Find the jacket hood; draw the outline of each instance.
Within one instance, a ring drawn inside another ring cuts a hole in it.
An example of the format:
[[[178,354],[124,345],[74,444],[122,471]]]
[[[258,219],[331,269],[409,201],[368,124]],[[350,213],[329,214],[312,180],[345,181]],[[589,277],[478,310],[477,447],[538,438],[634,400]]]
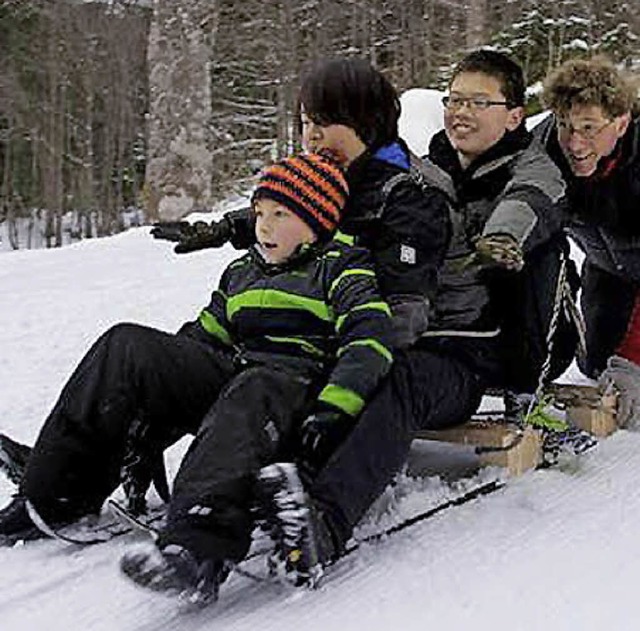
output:
[[[410,162],[407,148],[404,142],[399,140],[382,147],[373,153],[373,158],[377,159],[396,166],[402,169],[408,170],[410,166]]]

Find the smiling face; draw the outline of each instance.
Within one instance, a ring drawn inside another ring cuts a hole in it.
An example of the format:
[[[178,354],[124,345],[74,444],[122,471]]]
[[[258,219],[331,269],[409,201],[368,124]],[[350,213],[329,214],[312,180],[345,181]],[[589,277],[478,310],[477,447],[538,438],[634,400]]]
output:
[[[507,104],[499,79],[480,72],[462,72],[455,77],[450,86],[450,102],[457,103],[455,107],[445,108],[444,123],[447,136],[458,153],[462,166],[466,167],[500,140],[507,131],[513,131],[520,125],[524,115],[523,107],[511,107]],[[474,106],[473,98],[478,100],[485,99],[494,103],[483,109]]]
[[[288,259],[298,248],[302,244],[315,242],[317,238],[310,226],[297,215],[285,206],[274,200],[267,198],[260,198],[254,202],[255,228],[256,239],[261,253],[266,261],[271,264],[279,264]]]
[[[602,107],[595,105],[574,105],[565,116],[558,116],[558,141],[573,173],[578,177],[588,177],[596,171],[600,159],[612,153],[619,138],[623,136],[627,129],[630,119],[628,114],[615,117],[607,116]]]

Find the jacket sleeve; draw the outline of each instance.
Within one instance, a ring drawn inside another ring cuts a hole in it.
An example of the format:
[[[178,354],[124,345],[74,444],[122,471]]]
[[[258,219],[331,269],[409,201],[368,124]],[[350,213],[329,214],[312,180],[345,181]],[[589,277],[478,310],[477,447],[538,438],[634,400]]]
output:
[[[231,348],[234,344],[231,331],[231,327],[226,314],[227,294],[226,290],[231,272],[229,266],[223,273],[219,286],[212,294],[209,304],[201,310],[196,320],[183,324],[178,333],[189,335],[218,347]]]
[[[565,184],[560,171],[546,154],[537,141],[533,141],[517,158],[513,167],[511,179],[500,196],[483,230],[483,236],[502,234],[510,235],[520,244],[525,254],[546,241],[561,230],[565,219],[564,207]]]
[[[383,295],[390,305],[394,319],[395,347],[408,347],[427,330],[429,308],[437,289],[439,272],[444,260],[451,234],[449,202],[444,194],[435,188],[427,185],[423,187],[412,181],[406,181],[393,188],[385,202],[385,207],[382,217],[383,230],[387,233],[381,240],[382,246],[376,249],[375,255],[380,286]]]
[[[361,248],[345,248],[340,251],[340,260],[332,262],[326,283],[328,301],[334,314],[336,335],[338,342],[336,361],[326,385],[319,394],[318,402],[331,405],[351,416],[357,416],[376,387],[389,371],[393,360],[391,345],[391,314],[387,303],[381,299],[374,270],[369,253]]]

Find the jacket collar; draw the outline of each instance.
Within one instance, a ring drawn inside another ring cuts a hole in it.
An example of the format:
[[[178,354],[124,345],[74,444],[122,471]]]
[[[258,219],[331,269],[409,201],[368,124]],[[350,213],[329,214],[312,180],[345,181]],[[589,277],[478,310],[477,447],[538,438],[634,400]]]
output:
[[[351,163],[347,169],[347,178],[350,188],[366,177],[365,173],[369,170],[370,165],[372,161],[381,163],[381,165],[389,165],[407,171],[410,165],[409,154],[406,144],[399,139],[374,151],[367,149]]]
[[[278,263],[270,263],[265,260],[257,245],[252,245],[249,249],[249,254],[256,265],[268,276],[274,276],[278,274],[287,272],[300,267],[312,260],[319,257],[324,250],[329,246],[330,242],[323,241],[319,241],[311,244],[301,244],[285,261]]]
[[[496,143],[470,164],[466,169],[462,169],[457,152],[449,140],[444,130],[440,131],[432,138],[429,148],[429,158],[438,166],[447,172],[454,181],[467,180],[484,175],[508,161],[513,155],[527,148],[531,142],[532,137],[523,124],[515,130],[508,132]]]

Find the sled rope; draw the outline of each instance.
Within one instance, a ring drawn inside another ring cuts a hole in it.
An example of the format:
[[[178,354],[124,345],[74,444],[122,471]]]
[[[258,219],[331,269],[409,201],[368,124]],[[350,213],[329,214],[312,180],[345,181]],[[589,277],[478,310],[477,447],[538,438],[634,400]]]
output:
[[[561,312],[563,308],[571,309],[564,304],[574,303],[568,288],[567,275],[567,253],[561,252],[561,262],[555,289],[552,315],[546,338],[546,355],[538,377],[538,384],[524,416],[524,423],[536,427],[550,427],[549,423],[555,425],[556,421],[543,411],[552,401],[551,395],[545,395],[546,382],[550,371],[553,350]],[[574,304],[572,309],[577,310]]]

